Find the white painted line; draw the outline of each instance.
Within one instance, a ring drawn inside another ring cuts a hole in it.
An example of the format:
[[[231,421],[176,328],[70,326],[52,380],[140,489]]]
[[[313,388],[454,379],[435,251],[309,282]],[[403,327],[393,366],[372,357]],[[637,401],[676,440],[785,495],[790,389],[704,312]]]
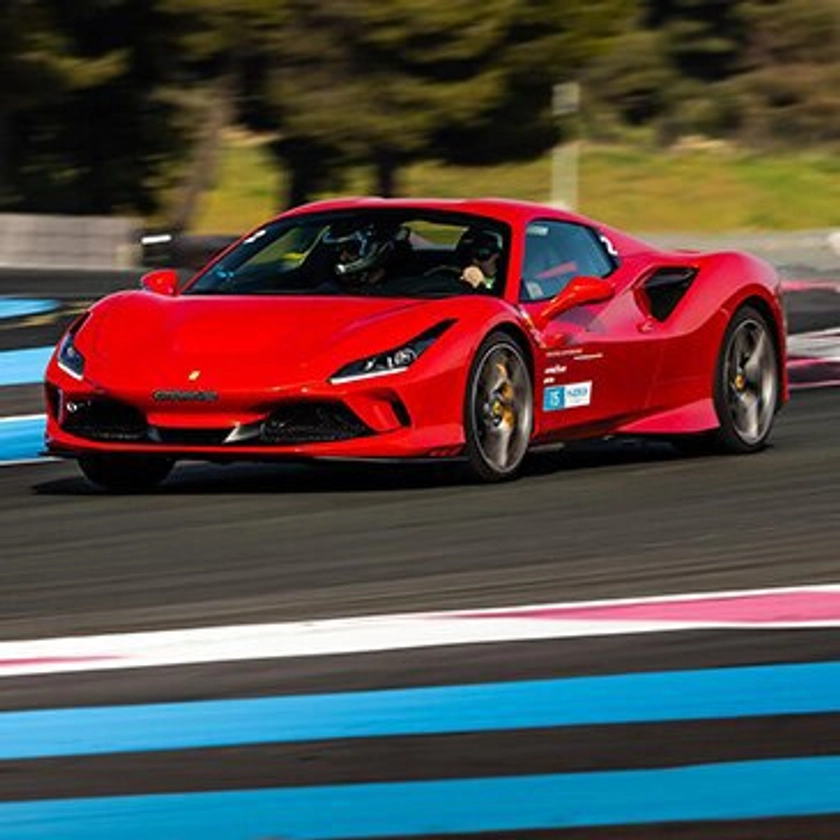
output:
[[[795,334],[788,337],[787,344],[788,353],[793,357],[802,357],[815,361],[840,361],[840,327],[833,327],[828,329],[804,333]]]
[[[5,423],[29,421],[41,420],[46,421],[46,415],[42,413],[40,414],[32,414],[0,417],[0,423]]]
[[[840,584],[692,594],[457,611],[398,614],[297,622],[243,625],[79,637],[69,637],[0,643],[0,677],[271,659],[363,653],[457,645],[711,629],[759,629],[840,627]]]
[[[11,460],[0,460],[0,468],[7,467],[36,465],[50,463],[54,463],[63,459],[52,456],[39,456],[39,457]]]

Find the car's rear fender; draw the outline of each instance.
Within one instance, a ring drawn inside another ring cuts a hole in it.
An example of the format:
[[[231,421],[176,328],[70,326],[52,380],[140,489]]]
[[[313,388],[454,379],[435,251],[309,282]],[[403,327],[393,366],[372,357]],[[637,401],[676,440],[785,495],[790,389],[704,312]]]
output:
[[[753,305],[767,317],[773,328],[780,360],[783,400],[787,395],[787,382],[784,367],[785,356],[784,317],[782,312],[779,280],[771,266],[747,254],[735,253],[719,253],[706,255],[686,255],[685,265],[697,268],[696,276],[680,302],[663,322],[654,324],[652,333],[665,343],[656,389],[657,403],[653,408],[661,409],[708,399],[712,392],[715,368],[726,327],[736,311],[748,303]]]

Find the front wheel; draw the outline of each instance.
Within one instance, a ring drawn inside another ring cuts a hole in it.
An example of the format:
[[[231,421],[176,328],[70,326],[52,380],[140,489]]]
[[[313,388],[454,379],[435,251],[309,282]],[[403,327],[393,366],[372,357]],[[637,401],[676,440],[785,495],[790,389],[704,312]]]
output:
[[[102,488],[116,493],[128,493],[148,491],[157,487],[168,476],[174,465],[174,460],[157,456],[137,456],[102,454],[84,456],[79,459],[79,467],[87,479]]]
[[[716,433],[716,441],[723,450],[742,453],[754,452],[764,447],[771,431],[779,400],[779,356],[771,327],[764,315],[751,306],[744,306],[735,313],[723,338],[715,374],[714,403],[720,426]]]
[[[522,350],[518,343],[505,333],[497,332],[489,335],[481,345],[471,366],[466,391],[464,411],[467,461],[471,475],[483,481],[498,481],[513,478],[518,471],[528,448],[533,426],[533,393],[530,372]]]

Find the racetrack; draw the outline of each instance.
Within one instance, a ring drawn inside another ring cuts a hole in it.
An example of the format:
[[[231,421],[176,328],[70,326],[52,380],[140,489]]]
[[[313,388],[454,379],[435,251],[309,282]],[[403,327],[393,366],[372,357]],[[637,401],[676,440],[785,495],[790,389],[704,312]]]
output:
[[[441,468],[182,465],[158,494],[125,497],[101,495],[79,477],[73,465],[59,462],[0,468],[0,637],[4,640],[406,612],[837,583],[840,575],[840,390],[798,390],[778,420],[771,447],[757,456],[684,458],[663,444],[601,443],[532,458],[519,482],[494,486],[466,485]],[[574,838],[840,837],[840,807],[830,790],[840,790],[840,766],[797,763],[840,755],[840,702],[807,713],[743,711],[696,721],[630,723],[443,735],[434,731],[350,742],[340,737],[301,745],[213,746],[169,755],[164,748],[140,754],[0,761],[0,799],[14,803],[111,799],[122,794],[306,787],[311,792],[333,785],[470,778],[514,779],[526,774],[558,774],[571,784],[570,776],[685,766],[755,772],[750,786],[727,774],[709,780],[650,777],[652,790],[663,784],[675,801],[699,789],[710,810],[663,811],[652,795],[645,820],[616,806],[612,832],[593,817],[553,822],[441,822],[440,833],[498,832],[493,836],[569,836],[570,825],[586,826]],[[696,670],[712,680],[714,670],[833,663],[840,648],[837,623],[822,629],[696,631],[435,648],[431,650],[63,675],[0,679],[4,711],[285,695]],[[0,806],[0,837],[95,837],[83,811],[70,811],[60,834],[44,806],[18,817]],[[818,288],[788,311],[798,332],[829,329],[837,292]],[[784,791],[804,775],[821,802],[777,809],[756,790]],[[32,322],[4,347],[42,345],[59,322]],[[18,385],[5,394],[2,414],[36,409],[34,388]],[[542,813],[540,802],[505,784],[482,789],[481,797],[525,796],[519,812]],[[728,785],[743,800],[759,802],[753,814],[716,800]],[[390,837],[434,833],[408,820],[395,822]],[[605,787],[591,814],[607,810]],[[450,795],[469,803],[469,790],[457,788]],[[824,690],[840,685],[819,671]]]
[[[0,470],[0,527],[4,546],[0,585],[5,604],[0,630],[5,637],[213,623],[326,617],[364,613],[580,599],[837,581],[840,555],[840,438],[840,394],[834,390],[798,393],[778,421],[772,449],[753,457],[679,458],[665,445],[601,445],[532,460],[528,474],[515,484],[480,486],[461,484],[435,469],[274,466],[182,466],[157,495],[112,498],[94,491],[68,463]]]

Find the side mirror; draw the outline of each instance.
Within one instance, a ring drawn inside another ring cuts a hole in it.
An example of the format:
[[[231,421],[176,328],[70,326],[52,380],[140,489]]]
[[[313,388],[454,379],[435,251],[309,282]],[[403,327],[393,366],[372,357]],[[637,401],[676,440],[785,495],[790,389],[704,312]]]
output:
[[[611,281],[598,277],[581,275],[575,277],[554,297],[547,304],[537,315],[536,324],[539,328],[545,327],[553,318],[566,311],[580,305],[603,302],[612,298],[615,293],[615,289]]]
[[[167,296],[175,296],[178,291],[178,277],[176,271],[172,269],[160,269],[146,274],[141,279],[141,287],[150,292]]]

